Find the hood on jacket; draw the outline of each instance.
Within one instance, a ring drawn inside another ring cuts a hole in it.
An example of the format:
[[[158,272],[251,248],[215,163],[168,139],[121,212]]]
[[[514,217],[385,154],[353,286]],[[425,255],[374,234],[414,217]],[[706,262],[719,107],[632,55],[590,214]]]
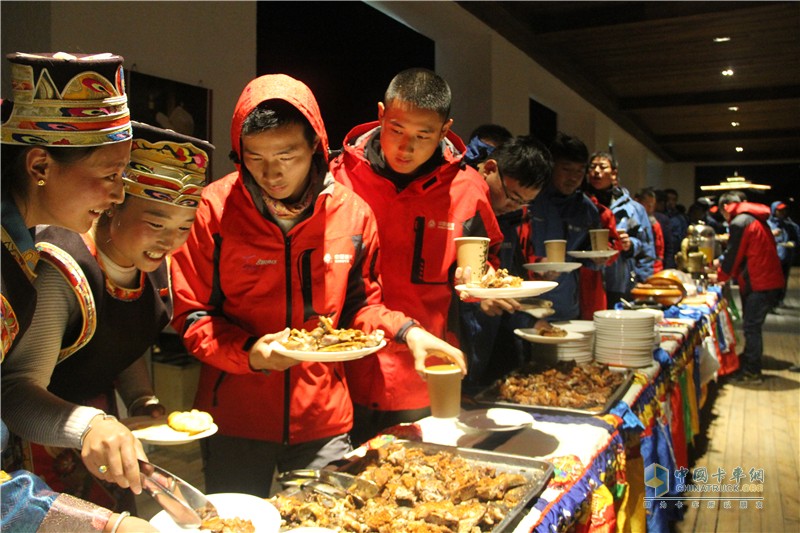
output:
[[[770,206],[770,216],[772,217],[776,217],[776,211],[780,208],[785,208],[786,206],[785,202],[781,201],[782,200],[778,200],[773,202],[772,202]]]
[[[751,202],[736,202],[725,205],[724,207],[729,214],[733,217],[743,213],[747,213],[760,220],[766,222],[770,215],[770,208],[763,204]]]
[[[328,138],[317,102],[311,90],[302,82],[284,74],[272,74],[258,77],[250,82],[245,88],[240,96],[235,108],[231,126],[231,135],[232,149],[240,162],[242,158],[241,151],[241,134],[243,122],[252,111],[262,102],[273,99],[280,99],[289,103],[302,112],[309,121],[320,140],[317,151],[321,152],[326,162],[328,158]],[[237,170],[241,170],[240,163],[236,163]]]

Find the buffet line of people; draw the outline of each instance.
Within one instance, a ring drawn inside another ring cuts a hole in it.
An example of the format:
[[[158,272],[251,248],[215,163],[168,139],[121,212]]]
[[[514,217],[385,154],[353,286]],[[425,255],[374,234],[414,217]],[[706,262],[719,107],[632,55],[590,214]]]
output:
[[[438,74],[420,67],[399,72],[389,83],[374,122],[356,125],[341,142],[329,140],[315,96],[302,81],[278,73],[256,77],[242,91],[232,118],[230,155],[236,170],[225,176],[210,176],[214,145],[190,135],[138,122],[128,109],[121,57],[111,54],[10,54],[13,96],[2,105],[2,410],[4,445],[3,530],[152,531],[152,525],[135,517],[134,495],[142,491],[138,459],[147,459],[142,444],[118,418],[117,392],[129,416],[164,417],[169,410],[155,396],[144,355],[170,324],[188,353],[203,363],[194,408],[212,416],[220,431],[201,441],[206,492],[270,496],[273,474],[301,468],[322,468],[389,427],[429,416],[430,404],[423,371],[427,365],[448,362],[462,370],[465,390],[477,390],[530,359],[530,346],[512,332],[535,324],[522,299],[472,299],[454,287],[469,280],[472,272],[456,265],[456,237],[488,237],[488,275],[501,269],[522,279],[556,281],[548,321],[580,319],[632,299],[630,292],[660,269],[672,267],[689,222],[676,209],[676,193],[644,190],[635,197],[620,183],[618,163],[610,151],[591,153],[580,139],[561,133],[547,145],[530,136],[514,136],[498,124],[479,127],[465,143],[452,129],[450,87]],[[742,198],[723,195],[717,208],[733,229],[719,277],[736,276],[759,296],[758,309],[776,304],[771,297],[785,285],[777,255],[752,251],[762,219]],[[283,354],[275,346],[297,332],[321,328],[325,334],[384,332],[387,345],[375,354],[357,360],[325,363],[302,361]],[[579,259],[580,267],[567,271],[560,262],[533,272],[526,265],[548,262],[547,241],[565,241],[566,251],[593,251],[589,231],[607,228],[606,253]],[[754,351],[748,373],[760,373]]]

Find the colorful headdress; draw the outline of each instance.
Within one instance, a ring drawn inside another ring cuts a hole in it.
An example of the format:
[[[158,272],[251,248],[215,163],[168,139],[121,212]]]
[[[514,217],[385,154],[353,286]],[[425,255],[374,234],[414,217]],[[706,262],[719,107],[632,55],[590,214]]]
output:
[[[2,142],[7,144],[57,146],[98,146],[129,140],[131,136],[130,115],[125,92],[122,57],[110,54],[68,54],[59,52],[43,54],[12,53],[6,56],[11,62],[11,80],[14,105],[8,120],[2,124]]]
[[[130,162],[123,178],[126,194],[185,207],[197,208],[202,191],[207,181],[207,172],[210,166],[210,157],[215,147],[205,141],[164,129],[133,121],[133,137]]]

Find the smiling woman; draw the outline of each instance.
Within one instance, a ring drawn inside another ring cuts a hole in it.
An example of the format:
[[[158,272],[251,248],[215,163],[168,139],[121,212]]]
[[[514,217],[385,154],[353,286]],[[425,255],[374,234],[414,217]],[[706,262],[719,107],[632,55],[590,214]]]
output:
[[[133,494],[126,488],[138,489],[138,467],[124,467],[131,456],[145,457],[142,446],[128,428],[116,421],[115,385],[132,415],[163,416],[165,409],[154,396],[143,356],[172,316],[167,256],[186,241],[205,182],[211,145],[203,141],[139,123],[133,123],[133,141],[123,146],[130,161],[123,177],[121,168],[108,176],[109,163],[101,158],[85,173],[97,178],[98,189],[113,181],[127,190],[124,203],[112,208],[102,208],[94,225],[83,235],[50,226],[36,234],[37,246],[42,255],[35,283],[41,296],[29,332],[15,349],[15,356],[3,370],[3,414],[11,428],[22,437],[44,445],[32,447],[36,472],[58,490],[73,490],[77,495],[109,507],[133,511]],[[98,149],[91,157],[102,155]]]

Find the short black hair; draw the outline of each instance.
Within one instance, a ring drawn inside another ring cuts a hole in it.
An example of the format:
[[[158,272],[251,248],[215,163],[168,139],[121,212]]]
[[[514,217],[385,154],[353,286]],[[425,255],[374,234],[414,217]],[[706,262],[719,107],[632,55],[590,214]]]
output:
[[[729,191],[721,195],[717,201],[717,206],[721,211],[723,207],[729,204],[733,204],[746,201],[748,197],[741,198],[745,195],[740,191]]]
[[[562,132],[557,132],[556,136],[549,148],[553,161],[567,161],[585,164],[586,166],[589,162],[589,154],[588,149],[584,143],[576,137],[569,136]]]
[[[619,167],[616,158],[611,153],[603,151],[597,151],[592,154],[589,158],[589,163],[596,158],[603,158],[608,160],[610,164],[612,169],[615,170]]]
[[[657,198],[656,192],[653,187],[645,187],[638,193],[638,197],[641,199],[642,198]]]
[[[401,72],[392,79],[384,95],[384,102],[387,106],[397,100],[408,103],[419,109],[434,111],[445,121],[449,118],[452,98],[450,87],[445,80],[432,71],[424,68],[411,68]]]
[[[497,162],[498,170],[501,176],[517,180],[523,188],[541,188],[548,182],[552,172],[553,163],[549,150],[541,143],[532,136],[517,136],[499,146],[492,153],[490,158]]]
[[[317,137],[316,131],[303,113],[288,101],[281,99],[271,99],[260,102],[245,118],[242,125],[242,136],[255,134],[274,129],[291,124],[300,124],[303,128],[304,136],[310,147],[313,145]]]
[[[507,128],[497,124],[483,124],[473,130],[469,137],[470,141],[476,137],[484,141],[491,141],[496,147],[514,137]]]

